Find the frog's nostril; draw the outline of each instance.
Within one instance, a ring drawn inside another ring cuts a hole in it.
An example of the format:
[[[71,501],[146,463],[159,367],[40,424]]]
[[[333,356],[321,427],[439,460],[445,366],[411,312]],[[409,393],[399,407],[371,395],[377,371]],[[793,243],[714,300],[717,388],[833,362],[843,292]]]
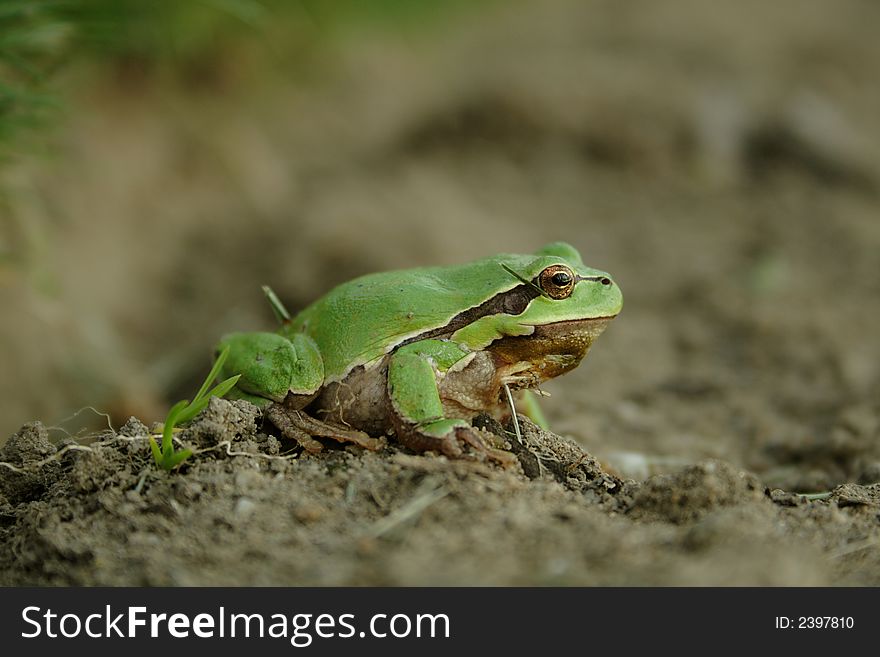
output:
[[[605,286],[609,285],[611,284],[611,280],[607,277],[603,277],[600,279],[600,283]]]

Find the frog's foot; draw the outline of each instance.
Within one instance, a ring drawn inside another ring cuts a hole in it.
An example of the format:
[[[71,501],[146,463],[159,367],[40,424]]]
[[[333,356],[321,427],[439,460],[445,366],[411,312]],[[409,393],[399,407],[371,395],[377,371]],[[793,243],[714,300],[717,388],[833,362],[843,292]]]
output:
[[[479,430],[469,425],[466,421],[458,419],[441,419],[421,425],[398,425],[396,429],[399,442],[416,452],[436,451],[450,458],[475,458],[479,460],[491,460],[506,468],[515,466],[519,459],[511,452],[488,445]],[[469,453],[465,454],[464,446],[470,447]]]
[[[302,446],[304,450],[314,454],[323,450],[323,445],[312,437],[330,438],[342,443],[350,443],[372,451],[380,450],[384,443],[382,440],[374,438],[363,432],[336,426],[314,419],[302,411],[291,409],[281,404],[273,403],[266,407],[263,415],[276,426],[286,438],[293,440]]]

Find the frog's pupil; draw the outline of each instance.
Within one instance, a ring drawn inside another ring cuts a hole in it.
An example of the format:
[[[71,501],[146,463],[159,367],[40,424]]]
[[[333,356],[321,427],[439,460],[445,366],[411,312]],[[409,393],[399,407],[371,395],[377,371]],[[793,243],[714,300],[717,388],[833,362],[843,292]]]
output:
[[[564,287],[571,283],[571,277],[565,272],[558,272],[552,276],[552,282],[559,287]]]

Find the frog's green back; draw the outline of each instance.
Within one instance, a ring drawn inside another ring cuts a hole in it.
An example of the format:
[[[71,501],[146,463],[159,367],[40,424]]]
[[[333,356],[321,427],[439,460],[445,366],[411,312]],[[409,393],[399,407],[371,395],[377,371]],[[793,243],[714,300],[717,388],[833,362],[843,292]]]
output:
[[[322,355],[327,381],[339,380],[354,367],[371,362],[381,357],[403,341],[429,331],[443,327],[455,316],[521,284],[517,279],[502,267],[502,262],[531,281],[545,266],[566,261],[576,270],[585,271],[576,250],[566,245],[547,247],[535,255],[502,254],[463,265],[414,269],[370,274],[342,284],[305,309],[294,318],[291,329],[305,332],[315,340]]]

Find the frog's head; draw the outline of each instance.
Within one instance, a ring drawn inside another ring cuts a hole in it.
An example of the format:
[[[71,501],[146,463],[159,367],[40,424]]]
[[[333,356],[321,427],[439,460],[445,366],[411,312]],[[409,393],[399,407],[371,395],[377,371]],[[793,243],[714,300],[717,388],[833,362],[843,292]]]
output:
[[[567,321],[609,320],[618,314],[622,307],[622,293],[608,273],[585,266],[578,251],[566,243],[558,242],[547,245],[531,256],[520,257],[519,262],[512,265],[502,264],[505,269],[529,288],[535,297],[518,317],[519,323],[535,327]]]
[[[534,296],[522,312],[515,316],[518,325],[532,329],[530,334],[506,337],[489,347],[501,360],[514,366],[524,375],[518,378],[524,382],[530,376],[533,383],[552,378],[573,369],[583,358],[594,341],[622,308],[622,295],[620,289],[608,273],[584,266],[580,254],[571,246],[561,242],[547,245],[531,256],[523,256],[504,268],[531,290]]]

